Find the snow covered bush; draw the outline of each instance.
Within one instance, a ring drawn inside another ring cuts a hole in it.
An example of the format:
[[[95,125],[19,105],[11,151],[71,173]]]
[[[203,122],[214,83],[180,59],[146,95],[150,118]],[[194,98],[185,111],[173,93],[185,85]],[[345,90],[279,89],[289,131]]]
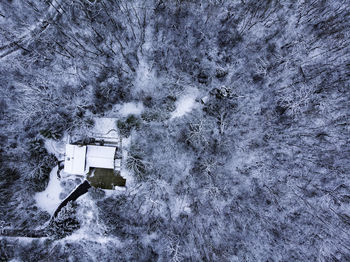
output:
[[[143,158],[144,152],[139,148],[135,146],[134,146],[132,147],[131,147],[128,153],[128,156],[126,160],[126,167],[134,173],[137,179],[142,180],[144,179],[146,172],[146,166],[145,162]]]
[[[56,217],[53,218],[48,227],[48,235],[54,238],[57,239],[63,238],[69,235],[80,227],[80,223],[76,215],[76,204],[71,201],[67,203],[67,205],[63,207]]]
[[[44,146],[43,139],[36,138],[28,141],[28,154],[27,156],[28,164],[23,168],[26,173],[26,178],[28,182],[32,185],[32,189],[36,191],[40,191],[44,190],[47,184],[50,172],[53,167],[57,164],[57,160],[55,156],[47,152]]]
[[[142,123],[138,117],[134,115],[129,115],[129,116],[122,120],[119,119],[117,122],[117,126],[119,131],[121,135],[125,137],[129,137],[133,129],[134,130],[139,130],[141,127],[141,123]]]

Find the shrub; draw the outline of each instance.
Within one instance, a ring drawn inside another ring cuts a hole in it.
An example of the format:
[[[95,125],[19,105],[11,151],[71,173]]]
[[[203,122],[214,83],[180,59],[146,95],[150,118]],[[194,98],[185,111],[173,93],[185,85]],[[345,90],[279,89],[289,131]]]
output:
[[[130,149],[126,163],[128,169],[133,171],[137,178],[141,180],[144,176],[146,172],[146,166],[143,159],[143,152],[139,149],[134,148],[136,147],[131,147]]]
[[[44,143],[42,139],[35,138],[28,142],[27,149],[29,153],[28,157],[29,167],[27,178],[29,183],[31,184],[34,191],[43,191],[48,183],[49,175],[51,170],[57,163],[56,157],[52,154],[48,154],[44,146]]]
[[[153,105],[154,104],[153,99],[151,96],[146,96],[143,100],[143,105],[148,108],[151,108]]]
[[[167,112],[172,112],[176,110],[176,106],[175,103],[177,99],[175,96],[172,96],[170,95],[166,97],[163,102],[163,106]]]
[[[242,41],[242,37],[235,28],[228,28],[230,29],[225,29],[218,32],[218,39],[217,37],[219,47],[227,49],[231,49],[237,45],[238,43]]]
[[[121,135],[125,137],[129,137],[131,132],[134,129],[138,131],[141,125],[141,121],[140,118],[134,115],[129,115],[124,121],[122,120],[118,120],[117,122],[117,126],[119,130]]]
[[[105,196],[105,191],[99,188],[91,187],[89,190],[89,194],[91,195],[92,199],[97,200],[103,199]]]
[[[41,160],[37,165],[33,166],[33,168],[29,175],[29,182],[31,185],[33,190],[38,192],[43,191],[46,187],[48,183],[50,173],[52,168],[57,164],[57,160],[55,156],[53,154],[49,154],[49,155],[44,156]]]
[[[47,129],[43,129],[39,131],[42,136],[46,138],[53,139],[57,139],[61,138],[62,135],[60,130],[53,130]]]
[[[54,237],[52,238],[58,239],[63,238],[69,235],[76,230],[80,228],[80,224],[77,218],[76,213],[76,204],[75,204],[71,201],[64,207],[62,209],[54,219],[50,222],[48,231],[48,235]]]

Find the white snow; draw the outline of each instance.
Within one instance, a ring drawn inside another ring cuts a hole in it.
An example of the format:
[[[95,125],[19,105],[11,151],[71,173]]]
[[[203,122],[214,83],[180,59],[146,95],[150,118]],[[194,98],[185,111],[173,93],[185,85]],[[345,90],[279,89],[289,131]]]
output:
[[[94,120],[95,124],[93,128],[89,133],[90,137],[94,137],[97,139],[102,139],[117,143],[119,142],[119,133],[116,124],[117,118],[107,117],[103,118],[94,118]]]
[[[193,88],[189,88],[179,99],[176,103],[176,109],[172,114],[171,118],[181,117],[190,112],[197,106],[196,101],[195,101],[197,97],[199,92],[198,89]]]
[[[55,155],[58,160],[62,160],[64,159],[65,147],[65,143],[62,141],[58,141],[58,142],[52,139],[45,139],[45,143],[44,143],[46,150],[50,153]]]
[[[60,182],[57,177],[57,175],[58,165],[51,170],[50,177],[48,185],[45,191],[37,193],[34,197],[36,201],[38,207],[48,212],[52,215],[61,202],[61,200],[59,196],[62,191],[62,186],[61,188]]]
[[[116,130],[116,123],[117,119],[115,118],[109,118],[107,117],[103,118],[97,118],[99,117],[94,118],[94,120],[95,123],[92,132],[97,135],[110,136],[114,136],[116,135],[115,132],[110,132],[112,129]]]
[[[131,91],[136,93],[142,91],[147,92],[153,92],[159,82],[159,80],[156,75],[156,73],[151,64],[147,61],[146,56],[140,53],[138,56],[139,58],[139,63],[136,69],[136,75],[134,84],[135,88]],[[145,41],[142,47],[143,51],[146,53],[152,52],[153,40],[153,31],[151,26],[147,26],[145,32]]]
[[[135,115],[139,115],[142,113],[144,109],[143,104],[139,102],[139,103],[130,102],[128,103],[124,103],[119,110],[119,114],[122,116],[127,116],[131,114]]]
[[[79,229],[77,230],[71,235],[61,240],[62,241],[91,241],[95,242],[102,244],[106,244],[110,242],[115,246],[122,247],[123,243],[117,238],[104,235],[107,230],[106,226],[102,223],[99,222],[99,211],[94,200],[92,200],[88,193],[78,198],[77,202],[79,203],[79,206],[77,214],[80,219],[81,224]]]
[[[159,235],[157,233],[153,232],[152,233],[143,235],[141,242],[142,241],[145,245],[149,244],[148,245],[154,241],[154,240],[158,239]]]
[[[22,243],[23,244],[29,244],[33,242],[33,240],[40,241],[38,242],[43,242],[49,238],[47,237],[34,238],[30,237],[18,236],[13,237],[11,236],[1,236],[1,239],[4,239],[12,241],[17,241]],[[22,260],[19,260],[14,258],[14,259],[8,261],[15,262],[22,262]]]
[[[130,186],[133,185],[134,181],[134,177],[128,170],[126,166],[126,161],[128,157],[128,151],[131,144],[132,135],[127,138],[123,138],[122,143],[122,157],[121,176],[126,179],[126,186]],[[118,188],[117,186],[116,188]]]
[[[101,245],[111,243],[115,246],[117,246],[122,249],[123,245],[123,244],[118,238],[114,237],[106,236],[95,234],[91,234],[90,232],[83,229],[80,229],[76,231],[71,235],[61,240],[62,242],[71,241],[77,242],[78,241],[100,243]]]
[[[172,202],[171,206],[172,208],[170,209],[171,211],[172,218],[177,218],[182,212],[189,213],[191,212],[191,210],[189,206],[190,205],[188,200],[186,196],[183,196],[181,199],[175,196],[174,195],[174,199]]]

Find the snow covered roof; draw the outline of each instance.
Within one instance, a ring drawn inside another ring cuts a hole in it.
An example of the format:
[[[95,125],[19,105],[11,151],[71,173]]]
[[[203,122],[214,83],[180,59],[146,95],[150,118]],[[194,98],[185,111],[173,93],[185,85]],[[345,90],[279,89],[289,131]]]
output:
[[[71,174],[84,175],[88,172],[90,167],[102,168],[109,169],[114,169],[114,159],[116,147],[102,146],[91,145],[83,146],[67,144],[66,147],[65,161],[64,172]]]
[[[114,169],[114,157],[116,149],[116,147],[98,146],[92,145],[88,145],[87,147],[87,151],[86,162],[88,167],[93,167],[110,169]]]
[[[80,146],[68,144],[67,143],[66,148],[65,159],[64,172],[72,174],[78,174],[82,175],[85,174],[85,165],[86,151],[87,147],[85,146]]]

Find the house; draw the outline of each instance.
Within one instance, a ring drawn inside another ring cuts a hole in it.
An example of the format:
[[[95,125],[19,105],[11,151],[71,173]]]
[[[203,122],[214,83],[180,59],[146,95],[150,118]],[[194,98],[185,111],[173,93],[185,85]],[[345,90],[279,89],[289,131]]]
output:
[[[94,118],[94,127],[91,129],[83,136],[78,133],[68,136],[65,151],[64,166],[63,170],[65,175],[77,175],[84,176],[91,186],[106,189],[113,189],[117,186],[125,186],[126,180],[121,175],[122,140],[116,127],[116,118]]]
[[[117,147],[113,146],[86,145],[79,145],[67,144],[66,147],[65,159],[64,170],[65,173],[76,175],[86,175],[94,168],[108,169],[116,171],[120,171],[120,164],[121,160],[116,158],[116,153]]]

